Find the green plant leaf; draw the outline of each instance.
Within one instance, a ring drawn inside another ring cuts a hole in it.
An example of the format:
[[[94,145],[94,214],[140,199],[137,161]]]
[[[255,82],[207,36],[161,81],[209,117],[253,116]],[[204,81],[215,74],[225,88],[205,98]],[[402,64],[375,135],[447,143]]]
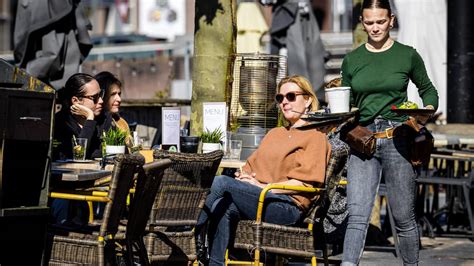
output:
[[[127,136],[127,132],[119,129],[117,128],[113,128],[113,127],[108,130],[104,131],[102,139],[105,143],[106,145],[121,146],[125,145],[126,143]]]
[[[222,131],[220,127],[218,128],[217,128],[212,131],[206,128],[206,129],[201,135],[201,139],[203,143],[220,143],[220,141],[224,133]]]

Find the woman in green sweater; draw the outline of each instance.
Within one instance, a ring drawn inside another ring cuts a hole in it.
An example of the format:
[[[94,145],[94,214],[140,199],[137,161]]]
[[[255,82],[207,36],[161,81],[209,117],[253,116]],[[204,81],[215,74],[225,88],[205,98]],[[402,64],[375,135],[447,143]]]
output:
[[[369,157],[352,150],[348,167],[348,199],[349,219],[344,244],[343,265],[357,265],[361,259],[371,211],[382,175],[387,186],[388,198],[394,216],[400,244],[400,249],[404,265],[418,265],[419,237],[414,210],[415,206],[416,172],[409,160],[409,142],[406,137],[393,135],[394,129],[402,124],[408,117],[396,116],[391,110],[392,105],[399,105],[407,100],[407,87],[410,79],[417,87],[425,108],[436,109],[438,104],[438,94],[427,75],[423,60],[415,49],[397,42],[390,38],[389,32],[392,27],[395,19],[391,11],[389,0],[363,0],[361,22],[368,35],[368,42],[346,55],[342,65],[342,86],[351,86],[351,104],[360,109],[360,124],[376,133],[376,150],[373,156]]]

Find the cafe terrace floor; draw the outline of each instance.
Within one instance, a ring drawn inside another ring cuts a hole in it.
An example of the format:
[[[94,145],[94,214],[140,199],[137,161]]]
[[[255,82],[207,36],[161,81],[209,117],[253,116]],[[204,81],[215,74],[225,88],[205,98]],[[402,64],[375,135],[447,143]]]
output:
[[[420,253],[419,265],[428,265],[432,266],[437,265],[461,266],[474,265],[474,242],[466,238],[453,238],[437,237],[433,239],[426,237],[422,237],[422,242],[423,248]],[[401,262],[390,252],[382,252],[366,251],[363,255],[360,265],[375,266],[401,265]]]

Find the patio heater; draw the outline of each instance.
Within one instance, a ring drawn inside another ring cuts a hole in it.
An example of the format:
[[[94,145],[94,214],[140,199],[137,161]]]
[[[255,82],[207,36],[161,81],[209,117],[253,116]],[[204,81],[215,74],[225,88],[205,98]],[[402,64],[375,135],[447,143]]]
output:
[[[235,58],[234,65],[232,91],[227,95],[231,96],[227,99],[230,109],[229,116],[230,128],[232,132],[231,139],[242,140],[242,150],[240,159],[245,160],[259,145],[261,140],[269,129],[276,127],[278,123],[278,110],[274,100],[278,83],[282,78],[286,76],[287,70],[286,57],[277,55],[272,55],[256,53],[257,54],[237,54]]]

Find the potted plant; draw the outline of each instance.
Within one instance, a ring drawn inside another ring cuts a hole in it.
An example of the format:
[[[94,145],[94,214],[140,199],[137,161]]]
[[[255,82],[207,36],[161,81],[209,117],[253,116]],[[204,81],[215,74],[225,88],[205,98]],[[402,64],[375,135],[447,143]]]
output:
[[[121,154],[125,153],[126,142],[127,136],[127,132],[124,131],[117,128],[111,128],[108,130],[103,132],[103,143],[105,143],[105,153],[108,154]]]
[[[212,152],[212,151],[221,149],[221,138],[223,137],[223,133],[219,127],[211,131],[207,129],[201,134],[202,148],[202,152],[205,153]]]

